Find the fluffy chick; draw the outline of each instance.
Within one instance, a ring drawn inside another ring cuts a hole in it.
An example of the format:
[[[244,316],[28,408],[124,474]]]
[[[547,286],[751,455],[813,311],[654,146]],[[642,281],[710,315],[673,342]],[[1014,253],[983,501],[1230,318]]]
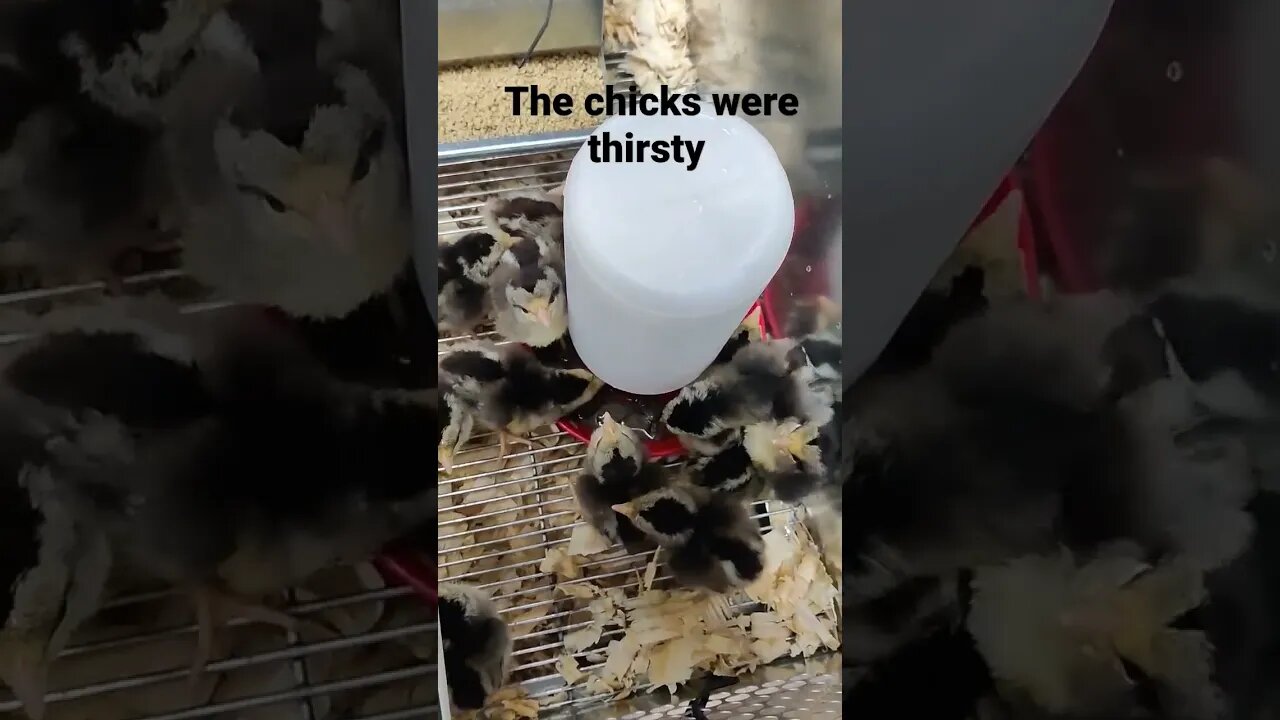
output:
[[[792,310],[786,326],[786,335],[797,339],[809,364],[820,381],[831,384],[834,390],[839,391],[842,361],[841,308],[825,296],[800,299]]]
[[[678,583],[722,593],[749,584],[762,573],[764,542],[757,524],[738,500],[687,484],[675,484],[652,492],[634,500],[614,506],[614,510],[631,519],[637,529],[666,550],[667,563]]]
[[[1133,685],[1149,679],[1157,687],[1157,703],[1168,710],[1162,717],[1222,718],[1222,699],[1213,679],[1212,648],[1203,632],[1168,627],[1182,615],[1202,604],[1206,596],[1201,569],[1174,558],[1152,565],[1143,561],[1137,548],[1124,544],[1106,549],[1089,562],[1080,562],[1068,552],[1023,557],[976,571],[971,609],[967,624],[995,677],[1027,693],[1035,703],[1051,713],[1123,718],[1139,706]]]
[[[497,331],[508,339],[536,347],[544,347],[559,341],[567,331],[567,306],[564,292],[563,217],[560,197],[539,191],[523,191],[513,195],[489,199],[482,210],[486,225],[505,249],[490,279],[490,299]]]
[[[261,60],[261,44],[246,38],[254,28],[236,24],[234,15],[211,25],[212,46],[188,69],[169,101],[170,131],[165,145],[184,218],[184,264],[197,279],[239,301],[277,306],[291,315],[316,318],[341,317],[392,285],[408,258],[408,214],[404,160],[391,111],[365,72],[349,65],[319,66],[307,52]]]
[[[1086,553],[1104,543],[1129,537],[1152,552],[1177,552],[1208,568],[1219,567],[1241,551],[1253,529],[1244,509],[1252,483],[1239,456],[1195,457],[1175,447],[1173,428],[1181,421],[1160,402],[1160,382],[1115,401],[1110,380],[1114,372],[1104,351],[1118,329],[1125,330],[1133,308],[1110,296],[1062,300],[1044,307],[1024,302],[993,309],[956,327],[925,368],[896,378],[880,378],[856,385],[851,393],[852,435],[840,448],[852,466],[849,486],[856,559],[852,592],[876,594],[885,588],[885,577],[935,576],[1028,553],[1048,552],[1062,544]]]
[[[573,491],[579,508],[585,520],[612,542],[621,542],[633,553],[642,548],[645,537],[626,516],[612,509],[616,505],[629,501],[656,490],[664,484],[662,470],[648,460],[643,442],[635,431],[615,421],[609,413],[605,413],[599,427],[593,432],[587,447],[584,471],[574,480]]]
[[[560,246],[563,242],[563,198],[561,194],[525,189],[489,199],[482,206],[481,215],[486,227],[497,237],[504,247],[510,247],[520,239],[542,239]]]
[[[682,388],[662,410],[661,420],[691,450],[707,455],[714,454],[737,437],[737,432],[750,423],[767,419],[781,405],[786,418],[794,414],[788,411],[801,404],[803,378],[800,371],[805,365],[803,354],[792,339],[750,342],[733,353],[730,360],[695,382]]]
[[[493,308],[495,328],[503,337],[535,347],[544,347],[559,341],[568,330],[567,302],[564,291],[564,265],[558,246],[549,241],[533,238],[520,238],[501,255],[500,262],[490,278],[490,302]]]
[[[503,685],[510,671],[513,645],[509,631],[489,597],[476,588],[456,583],[439,583],[439,620],[443,643],[445,670],[451,703],[460,710],[477,710],[484,707],[486,699]]]
[[[440,419],[438,424],[440,432],[438,439],[438,463],[447,474],[453,472],[454,458],[458,450],[468,442],[474,430],[474,417],[466,408],[460,396],[446,392],[440,405]]]
[[[602,388],[602,383],[587,370],[554,368],[542,365],[528,348],[510,344],[500,347],[486,341],[466,344],[450,352],[439,360],[439,379],[442,396],[473,417],[475,422],[498,433],[501,443],[500,456],[505,456],[507,442],[514,439],[531,445],[529,440],[520,437],[559,418],[590,400]]]
[[[40,419],[41,409],[28,403],[24,407],[5,401],[6,418],[0,433],[0,570],[0,680],[11,689],[31,719],[38,720],[44,716],[49,667],[68,642],[71,633],[98,610],[110,572],[112,556],[106,536],[92,524],[84,522],[76,515],[45,462],[43,444],[54,428]]]
[[[504,248],[493,235],[485,232],[472,232],[450,242],[440,244],[438,259],[438,304],[441,328],[449,332],[459,333],[469,331],[487,320],[491,312],[489,292],[490,276],[496,268]]]
[[[711,455],[697,456],[690,461],[690,477],[692,482],[713,492],[737,494],[744,498],[757,498],[763,489],[763,480],[753,461],[747,448],[739,437],[729,441]]]
[[[144,319],[127,315],[111,330],[103,317],[89,329],[50,334],[32,345],[10,367],[6,379],[28,396],[81,415],[83,426],[48,445],[53,476],[84,518],[107,533],[121,558],[142,572],[191,591],[197,604],[201,640],[193,669],[202,669],[212,652],[215,624],[224,609],[258,620],[293,627],[294,620],[249,601],[281,590],[331,563],[363,561],[403,531],[434,517],[436,499],[412,478],[426,471],[415,447],[438,417],[432,392],[383,391],[340,382],[253,310],[221,317],[207,336],[170,334],[167,328],[140,330]],[[59,383],[56,373],[93,364],[94,371]]]
[[[840,403],[836,401],[824,423],[818,424],[791,418],[781,421],[772,419],[747,426],[743,432],[743,447],[754,468],[761,474],[765,484],[776,498],[785,502],[797,502],[822,486],[836,482],[834,476],[839,466],[840,436]]]

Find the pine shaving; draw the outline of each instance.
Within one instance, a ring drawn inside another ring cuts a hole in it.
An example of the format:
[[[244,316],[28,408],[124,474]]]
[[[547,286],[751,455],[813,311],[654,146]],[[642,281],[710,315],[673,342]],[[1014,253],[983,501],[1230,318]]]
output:
[[[570,579],[581,578],[582,572],[576,560],[563,548],[558,547],[548,550],[540,566],[541,572],[554,574],[559,577]]]
[[[557,661],[557,668],[568,685],[573,685],[582,681],[588,675],[581,671],[575,658],[571,655],[566,655],[561,656]]]
[[[572,556],[588,556],[598,554],[609,550],[612,546],[609,540],[590,525],[583,524],[574,528],[571,534],[568,546],[568,554]]]
[[[749,597],[767,607],[742,614],[730,597],[691,589],[660,590],[651,588],[657,565],[656,557],[645,573],[640,594],[632,598],[615,589],[603,590],[585,582],[573,585],[584,589],[564,592],[578,598],[592,597],[587,605],[593,624],[565,637],[566,650],[573,655],[588,651],[587,662],[603,662],[603,666],[577,676],[578,666],[562,662],[560,672],[575,683],[581,681],[586,691],[624,697],[648,685],[661,686],[672,692],[699,674],[738,675],[783,657],[810,656],[825,649],[839,649],[838,589],[827,572],[813,538],[801,527],[786,530],[776,529],[766,534],[765,567],[760,579],[746,590]],[[610,636],[602,653],[594,646]]]
[[[539,702],[527,696],[527,691],[520,687],[510,686],[499,689],[487,699],[486,708],[476,711],[468,711],[456,714],[460,720],[537,720],[539,713]]]

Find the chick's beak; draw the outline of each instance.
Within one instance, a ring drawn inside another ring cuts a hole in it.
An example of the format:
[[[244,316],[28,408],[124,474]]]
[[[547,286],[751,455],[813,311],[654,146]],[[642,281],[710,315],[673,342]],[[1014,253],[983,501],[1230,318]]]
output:
[[[619,434],[619,425],[612,417],[610,413],[606,412],[601,419],[600,426],[603,441],[611,444],[617,441]]]
[[[618,504],[614,505],[611,508],[616,512],[630,519],[636,518],[637,512],[632,502]]]
[[[549,326],[551,323],[550,309],[546,306],[542,306],[535,311],[534,316],[537,322],[545,326]]]

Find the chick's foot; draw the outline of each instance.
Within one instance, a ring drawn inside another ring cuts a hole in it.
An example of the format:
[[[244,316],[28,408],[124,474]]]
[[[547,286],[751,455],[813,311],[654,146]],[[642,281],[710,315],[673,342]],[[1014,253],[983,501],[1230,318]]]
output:
[[[210,662],[226,649],[216,630],[234,617],[254,622],[276,626],[290,633],[297,633],[301,623],[298,619],[284,612],[244,600],[206,586],[202,586],[191,590],[197,621],[197,645],[190,672],[190,681],[194,689]]]

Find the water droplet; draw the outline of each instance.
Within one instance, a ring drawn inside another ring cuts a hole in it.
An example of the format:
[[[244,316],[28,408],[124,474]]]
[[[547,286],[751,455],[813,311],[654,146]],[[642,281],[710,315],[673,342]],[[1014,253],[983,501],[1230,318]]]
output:
[[[830,199],[832,198],[832,194],[828,193],[826,196],[826,199]]]
[[[812,266],[810,265],[806,265],[805,270],[806,274],[812,272]]]

